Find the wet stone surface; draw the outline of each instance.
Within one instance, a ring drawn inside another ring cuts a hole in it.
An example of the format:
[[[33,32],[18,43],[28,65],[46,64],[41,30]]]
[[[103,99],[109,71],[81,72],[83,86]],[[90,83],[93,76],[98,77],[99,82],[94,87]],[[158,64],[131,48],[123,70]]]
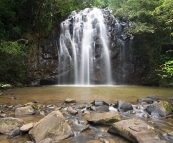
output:
[[[143,143],[147,142],[152,143],[157,141],[157,143],[171,143],[173,140],[173,115],[172,111],[171,102],[159,101],[156,100],[152,103],[148,102],[148,96],[141,102],[137,101],[132,103],[123,101],[117,101],[109,104],[104,101],[100,100],[94,100],[93,102],[83,101],[77,101],[74,99],[70,99],[51,104],[42,103],[38,101],[36,102],[30,102],[23,104],[12,105],[8,104],[4,104],[0,106],[0,121],[15,117],[15,111],[21,108],[25,107],[34,109],[34,114],[31,115],[25,114],[21,116],[17,117],[17,120],[21,118],[24,120],[21,125],[11,128],[13,124],[7,123],[5,127],[9,127],[8,133],[4,131],[4,127],[0,129],[1,134],[0,137],[6,137],[4,140],[10,141],[16,143],[20,140],[27,143],[26,141],[30,142],[39,142],[43,143],[47,142],[51,142],[53,143],[58,141],[61,143],[76,143],[80,142],[87,143],[125,143],[136,142]],[[60,116],[64,119],[63,123],[68,125],[71,132],[68,137],[63,135],[63,133],[67,132],[67,128],[62,127],[61,134],[57,127],[53,128],[52,124],[55,120],[59,120],[58,116]],[[166,116],[155,116],[146,110],[146,109],[150,107],[153,103],[157,104],[164,103],[163,106],[156,106],[161,108],[162,113]],[[38,131],[34,129],[34,127],[39,128],[45,125],[48,127]],[[48,133],[41,133],[45,135],[38,139],[42,130]],[[60,138],[60,134],[65,137],[62,141]],[[60,115],[54,116],[54,112],[60,113]],[[145,137],[143,140],[144,133],[145,131]],[[29,132],[30,136],[27,136]],[[43,125],[40,124],[43,122]]]

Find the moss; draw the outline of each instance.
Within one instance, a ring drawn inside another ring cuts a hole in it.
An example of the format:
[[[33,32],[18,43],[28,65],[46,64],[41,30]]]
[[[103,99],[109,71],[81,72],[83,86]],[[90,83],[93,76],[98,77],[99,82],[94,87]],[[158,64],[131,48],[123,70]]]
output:
[[[172,107],[171,104],[165,101],[163,101],[163,107],[167,110],[165,111],[171,112],[172,111]]]
[[[107,124],[111,123],[109,124],[114,123],[121,120],[121,118],[118,114],[117,116],[111,118],[105,119],[105,123]]]
[[[113,118],[109,119],[108,120],[107,118],[106,123],[113,123],[117,121],[117,119]]]
[[[35,108],[39,110],[42,106],[42,104],[38,104]]]
[[[130,141],[134,143],[138,143],[137,139],[127,130],[117,125],[113,125],[112,128],[113,126],[113,133],[117,134],[123,137],[124,137]]]

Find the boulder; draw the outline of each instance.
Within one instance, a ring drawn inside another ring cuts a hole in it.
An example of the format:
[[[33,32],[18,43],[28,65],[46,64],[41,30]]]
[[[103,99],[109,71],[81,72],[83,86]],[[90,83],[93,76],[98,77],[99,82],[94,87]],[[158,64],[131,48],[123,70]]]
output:
[[[77,135],[88,128],[88,125],[85,124],[85,122],[87,123],[87,121],[82,120],[85,121],[83,122],[81,122],[77,119],[69,119],[68,122],[71,127],[73,131],[75,136]]]
[[[3,118],[7,117],[8,116],[4,113],[2,113],[1,115],[0,113],[0,117]]]
[[[34,126],[29,132],[30,137],[36,142],[38,142],[47,138],[50,138],[54,140],[61,140],[69,137],[73,135],[73,133],[70,127],[66,121],[65,120],[62,114],[58,111],[53,111],[38,122],[34,125]]]
[[[173,101],[173,97],[171,97],[167,98],[171,101]]]
[[[84,114],[84,116],[88,122],[96,124],[110,124],[121,120],[121,119],[120,115],[114,112],[110,111],[111,112],[96,113],[88,114]]]
[[[119,100],[118,103],[118,109],[124,111],[125,112],[131,110],[133,110],[132,104],[128,102],[126,102]]]
[[[107,105],[108,107],[109,104],[101,100],[94,100],[91,104],[95,105],[96,106],[100,106]]]
[[[0,121],[0,133],[3,134],[8,134],[8,135],[12,134],[12,133],[16,128],[20,127],[24,124],[25,124],[23,120],[21,119],[9,117],[5,117],[7,118],[1,118]]]
[[[8,137],[11,138],[20,134],[20,129],[21,128],[17,127],[15,129],[11,131]]]
[[[151,95],[146,98],[154,99],[152,100],[156,101],[160,99],[154,95]]]
[[[109,110],[109,106],[105,105],[100,106],[96,107],[96,111],[103,112],[108,112]]]
[[[91,141],[87,141],[87,143],[103,143],[101,141],[97,140],[89,140]]]
[[[20,107],[15,110],[15,116],[22,116],[31,115],[35,113],[35,111],[31,106],[27,106],[25,107]]]
[[[67,103],[76,103],[76,100],[74,99],[68,98],[64,101]]]
[[[151,98],[147,97],[148,98],[141,98],[137,99],[137,103],[140,103],[145,102],[149,104],[152,104],[155,100]]]
[[[109,129],[108,132],[109,132],[120,135],[121,136],[134,143],[166,143],[166,141],[161,140],[158,136],[158,135],[155,131],[153,127],[150,126],[141,120],[139,119],[132,118],[132,119],[123,120],[119,122],[114,123]]]
[[[21,127],[20,126],[20,131],[25,132],[29,131],[32,127],[33,129],[34,124],[32,122],[27,124],[26,124]]]
[[[145,111],[154,116],[156,115],[158,116],[161,115],[159,116],[164,117],[172,113],[172,109],[173,111],[171,104],[165,101],[161,101],[159,102],[155,101],[154,103],[148,106],[145,110]]]
[[[16,105],[11,109],[14,111],[18,108],[23,106],[19,104],[17,105]]]
[[[49,138],[47,138],[43,140],[38,143],[52,143],[53,141],[53,139]]]
[[[75,110],[71,107],[68,107],[67,112],[68,110],[68,113],[72,115],[75,115],[79,112]]]

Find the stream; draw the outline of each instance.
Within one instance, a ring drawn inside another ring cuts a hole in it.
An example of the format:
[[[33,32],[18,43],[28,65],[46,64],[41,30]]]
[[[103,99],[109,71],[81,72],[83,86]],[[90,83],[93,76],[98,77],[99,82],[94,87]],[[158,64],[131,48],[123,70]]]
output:
[[[74,99],[78,102],[83,101],[91,102],[95,100],[102,100],[108,103],[114,103],[119,100],[130,102],[135,105],[137,99],[153,95],[157,97],[161,100],[168,101],[173,98],[173,89],[171,88],[152,87],[136,86],[120,85],[115,86],[53,86],[31,87],[15,88],[4,90],[2,95],[0,97],[0,105],[1,107],[5,105],[6,107],[13,106],[20,104],[25,104],[29,102],[39,102],[43,105],[56,105],[61,102],[68,98]],[[6,135],[0,135],[0,143],[23,143],[30,140],[27,134],[22,135],[24,136],[17,136],[13,138],[8,139]],[[168,130],[168,126],[171,125],[169,130],[173,130],[173,122],[172,117],[166,120],[154,119],[150,122],[155,122],[162,126]],[[39,121],[43,116],[39,114],[23,117],[18,117],[22,119],[27,123]],[[82,134],[70,140],[64,141],[60,142],[66,142],[79,141],[83,139],[88,139],[88,137]],[[127,143],[129,142],[122,139],[121,138],[119,142],[119,140],[116,142]],[[173,141],[173,137],[167,139],[170,143]],[[106,131],[108,129],[102,128],[100,129]],[[96,131],[99,128],[91,127],[89,128],[95,128]],[[13,112],[10,116],[14,117]]]

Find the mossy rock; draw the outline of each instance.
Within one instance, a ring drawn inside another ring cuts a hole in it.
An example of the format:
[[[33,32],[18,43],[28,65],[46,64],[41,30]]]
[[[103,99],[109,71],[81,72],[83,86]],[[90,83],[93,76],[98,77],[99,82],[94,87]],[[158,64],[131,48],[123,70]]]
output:
[[[146,111],[150,114],[152,115],[153,114],[157,114],[162,117],[166,117],[168,115],[172,113],[172,108],[171,104],[165,101],[156,102],[156,100],[154,103],[148,106],[145,110]]]
[[[26,123],[21,119],[9,117],[5,117],[7,118],[1,118],[0,121],[0,133],[3,134],[10,134],[15,128],[20,127],[24,124]]]
[[[89,114],[85,114],[84,116],[88,122],[95,124],[111,124],[121,120],[121,119],[120,115],[114,112],[110,111],[111,112],[96,113]]]
[[[105,120],[105,123],[108,124],[114,123],[121,120],[120,116],[116,116],[116,118],[112,118]]]
[[[160,139],[157,133],[153,127],[152,127],[148,124],[141,120],[136,118],[132,118],[132,119],[123,120],[115,123],[109,128],[108,132],[119,135],[125,138],[131,142],[134,143],[166,143],[166,141]]]
[[[53,111],[38,122],[34,125],[34,126],[29,132],[29,134],[32,140],[36,142],[38,142],[47,138],[51,138],[55,140],[62,140],[71,136],[73,136],[73,132],[72,132],[71,128],[65,120],[62,114],[58,111]]]
[[[163,105],[163,107],[167,110],[165,111],[172,112],[173,108],[172,108],[171,104],[165,101],[162,101]]]

